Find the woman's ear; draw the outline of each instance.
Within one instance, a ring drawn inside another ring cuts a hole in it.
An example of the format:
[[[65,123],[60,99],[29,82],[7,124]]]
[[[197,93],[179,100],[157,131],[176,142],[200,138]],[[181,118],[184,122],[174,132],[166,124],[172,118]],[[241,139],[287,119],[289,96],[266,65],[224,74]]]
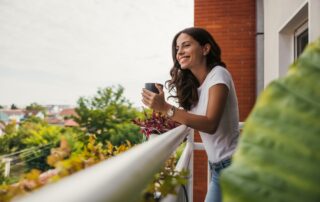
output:
[[[211,45],[208,43],[204,45],[203,48],[203,55],[206,56],[209,52],[211,48]]]

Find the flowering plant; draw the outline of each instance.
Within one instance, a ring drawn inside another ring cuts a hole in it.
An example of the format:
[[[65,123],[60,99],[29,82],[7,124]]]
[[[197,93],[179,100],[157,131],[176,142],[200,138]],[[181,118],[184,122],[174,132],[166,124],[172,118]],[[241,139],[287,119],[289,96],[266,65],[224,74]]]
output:
[[[168,118],[160,112],[152,111],[151,115],[149,114],[144,110],[144,114],[145,118],[143,119],[138,118],[133,120],[133,123],[141,127],[141,133],[143,133],[147,139],[149,138],[150,134],[161,134],[170,130],[180,125],[179,123],[172,120]]]

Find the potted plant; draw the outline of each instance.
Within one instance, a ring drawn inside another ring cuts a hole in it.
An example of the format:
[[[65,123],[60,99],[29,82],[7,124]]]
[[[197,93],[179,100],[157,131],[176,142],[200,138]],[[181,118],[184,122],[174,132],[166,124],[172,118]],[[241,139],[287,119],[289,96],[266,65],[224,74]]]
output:
[[[132,121],[141,128],[141,132],[144,136],[144,140],[148,140],[152,138],[168,131],[180,125],[179,123],[172,120],[168,118],[160,112],[152,111],[150,115],[144,108],[144,119],[137,118]]]

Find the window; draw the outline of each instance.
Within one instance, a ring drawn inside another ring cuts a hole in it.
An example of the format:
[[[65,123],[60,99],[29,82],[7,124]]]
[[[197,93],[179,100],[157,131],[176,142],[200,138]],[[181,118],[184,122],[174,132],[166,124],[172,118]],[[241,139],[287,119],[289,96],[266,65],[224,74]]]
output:
[[[309,41],[308,36],[308,29],[307,22],[303,23],[298,29],[295,30],[294,37],[294,51],[295,59],[297,59],[303,51],[306,46],[307,45]]]
[[[290,66],[302,52],[309,40],[308,38],[309,32],[308,30],[310,22],[308,19],[309,13],[309,4],[306,0],[296,11],[292,16],[286,16],[288,17],[284,24],[279,30],[279,55],[278,62],[279,70],[278,74],[280,78],[281,77],[286,75]]]

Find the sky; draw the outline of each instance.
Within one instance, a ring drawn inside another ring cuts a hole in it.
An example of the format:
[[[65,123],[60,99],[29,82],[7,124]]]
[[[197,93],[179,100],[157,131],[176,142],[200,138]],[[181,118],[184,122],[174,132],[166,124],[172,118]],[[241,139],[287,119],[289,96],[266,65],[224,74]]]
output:
[[[163,83],[170,78],[169,71],[173,64],[171,56],[171,43],[175,34],[184,28],[193,26],[193,0],[52,0],[0,0],[0,104],[9,106],[13,104],[22,107],[34,102],[44,105],[53,104],[65,104],[75,106],[77,101],[80,97],[93,97],[99,88],[121,85],[125,88],[124,96],[137,107],[143,106],[141,99],[141,91],[145,82],[154,82]]]

